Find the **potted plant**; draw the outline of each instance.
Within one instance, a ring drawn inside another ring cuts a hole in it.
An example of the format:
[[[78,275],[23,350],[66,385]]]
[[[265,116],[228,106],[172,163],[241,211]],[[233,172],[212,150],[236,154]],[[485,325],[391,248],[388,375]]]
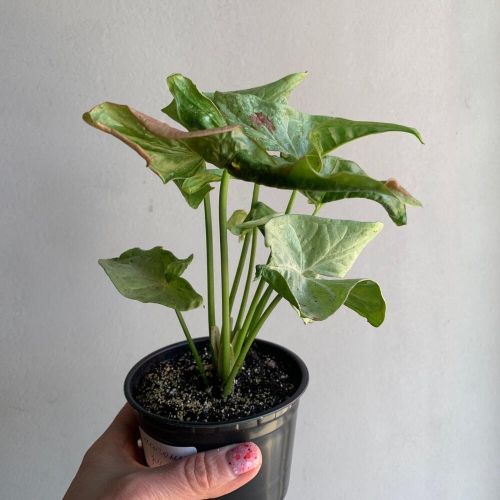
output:
[[[372,134],[394,131],[407,132],[422,140],[416,129],[396,124],[358,121],[301,113],[288,104],[289,93],[303,80],[307,73],[295,73],[265,86],[230,92],[200,92],[189,78],[175,73],[166,79],[174,100],[161,111],[186,129],[181,131],[125,105],[104,102],[83,115],[85,122],[118,138],[142,156],[149,167],[164,183],[173,182],[192,209],[203,204],[206,230],[206,301],[183,276],[193,257],[179,258],[171,251],[158,247],[147,250],[133,248],[114,258],[98,261],[122,296],[148,303],[157,303],[174,310],[186,340],[147,355],[129,372],[124,386],[127,399],[138,412],[146,458],[152,466],[201,450],[252,440],[261,446],[264,465],[256,479],[227,498],[283,499],[287,489],[298,401],[309,380],[305,364],[287,349],[255,338],[281,299],[288,301],[305,323],[327,319],[344,304],[375,327],[384,321],[385,303],[378,284],[367,278],[344,278],[361,251],[382,229],[382,223],[322,218],[317,215],[323,204],[346,198],[367,198],[382,205],[396,225],[406,224],[406,205],[421,205],[396,180],[373,180],[354,162],[330,154],[347,142]],[[214,278],[215,266],[211,192],[218,183],[218,211],[221,311],[216,311]],[[232,179],[253,183],[253,196],[247,207],[228,214],[227,197]],[[184,313],[205,303],[208,321],[206,337],[193,339]],[[287,207],[271,207],[258,200],[260,186],[291,190]],[[241,252],[236,270],[230,274],[228,254],[229,232],[241,238]],[[313,206],[312,214],[296,214],[292,207],[298,193],[306,197]],[[262,240],[270,251],[266,262],[256,262],[256,247]]]

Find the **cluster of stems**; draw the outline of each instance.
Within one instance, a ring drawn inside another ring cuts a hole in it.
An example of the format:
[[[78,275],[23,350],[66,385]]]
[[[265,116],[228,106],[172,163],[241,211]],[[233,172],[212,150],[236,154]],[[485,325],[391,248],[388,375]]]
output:
[[[221,324],[220,335],[216,324],[214,278],[214,255],[212,213],[209,193],[205,196],[204,205],[206,244],[207,291],[207,304],[208,326],[213,361],[225,398],[233,392],[235,380],[244,363],[246,356],[261,328],[282,297],[276,293],[272,299],[273,289],[262,278],[254,286],[255,262],[259,230],[255,228],[245,234],[236,271],[230,287],[227,216],[227,198],[230,179],[230,174],[225,170],[220,184],[218,214],[220,247],[221,297]],[[204,383],[208,384],[204,365],[180,310],[176,313]],[[232,314],[245,266],[247,271],[236,320],[232,323]],[[260,185],[254,184],[250,211],[258,200]],[[285,211],[288,215],[291,211],[297,192],[293,191]],[[248,306],[253,287],[253,296]]]

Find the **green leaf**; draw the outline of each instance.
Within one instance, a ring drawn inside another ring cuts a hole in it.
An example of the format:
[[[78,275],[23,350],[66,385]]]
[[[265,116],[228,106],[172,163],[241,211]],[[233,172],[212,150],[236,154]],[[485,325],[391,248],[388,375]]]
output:
[[[308,139],[309,129],[308,124],[309,116],[298,112],[289,106],[272,102],[266,101],[254,95],[249,94],[227,93],[214,92],[214,102],[226,118],[229,123],[240,125],[244,133],[267,151],[276,151],[293,158],[297,159],[305,155],[310,148]]]
[[[161,178],[164,183],[174,180],[189,204],[194,208],[200,204],[205,194],[211,190],[209,183],[220,180],[221,171],[216,169],[207,171],[203,157],[191,149],[188,144],[188,139],[226,134],[232,127],[199,132],[186,132],[174,128],[127,106],[107,102],[99,105],[83,115],[84,120],[92,126],[117,138],[133,149],[146,160],[148,167]]]
[[[196,174],[184,180],[183,187],[188,194],[193,194],[203,189],[212,182],[220,182],[222,178],[223,170],[221,169],[208,169],[199,172]]]
[[[248,94],[226,93],[214,92],[214,102],[229,123],[240,125],[247,135],[268,151],[278,151],[286,157],[298,159],[306,155],[315,153],[322,156],[342,145],[355,139],[374,134],[395,131],[413,134],[421,141],[419,133],[413,128],[397,124],[348,120],[339,118],[302,113],[285,104],[266,101],[254,95]]]
[[[194,117],[195,126],[205,126],[201,119],[206,111],[217,117],[213,124],[230,123],[240,126],[227,134],[211,137],[208,142],[205,138],[194,138],[188,142],[190,148],[196,151],[208,162],[229,170],[236,178],[273,187],[302,190],[310,200],[317,205],[338,199],[359,197],[373,200],[383,205],[394,222],[399,225],[406,224],[406,204],[420,205],[417,201],[395,181],[377,181],[369,177],[353,162],[335,157],[323,157],[330,151],[357,138],[378,133],[397,131],[413,134],[421,141],[420,135],[415,129],[398,124],[358,121],[302,113],[287,105],[286,98],[290,90],[303,78],[303,74],[295,74],[260,90],[253,89],[237,92],[215,92],[208,97],[200,93],[191,81],[179,75],[175,76],[188,82],[183,88],[185,92],[174,94],[178,115],[182,110],[186,101],[189,105],[187,112]],[[270,151],[279,153],[280,157],[270,154]],[[226,118],[224,123],[220,116]],[[276,101],[270,100],[271,95]]]
[[[176,110],[175,118],[189,130],[200,130],[227,126],[227,122],[212,101],[205,95],[201,93],[190,79],[180,74],[174,74],[167,77],[167,84],[175,100]]]
[[[306,194],[315,204],[347,197],[362,197],[375,200],[383,205],[397,224],[404,224],[406,220],[405,204],[420,204],[395,181],[378,182],[358,172],[345,171],[327,174],[333,161],[348,161],[324,159],[324,155],[333,149],[354,139],[376,133],[399,131],[410,133],[420,138],[416,130],[402,125],[372,122],[362,122],[300,113],[285,103],[289,91],[303,78],[303,74],[290,75],[279,81],[265,86],[238,92],[214,92],[212,100],[198,90],[192,81],[178,74],[168,77],[168,84],[174,96],[175,112],[170,115],[194,132],[182,132],[126,107],[119,110],[129,114],[101,123],[87,115],[88,122],[118,137],[135,149],[147,159],[148,163],[164,180],[186,179],[204,170],[203,160],[229,172],[238,179],[278,188],[328,192],[323,201],[317,201],[317,196],[311,193]],[[204,192],[187,193],[184,182],[177,182],[188,202],[193,206],[199,206]],[[206,194],[210,188],[206,184],[203,188]]]
[[[296,86],[300,84],[307,75],[307,72],[301,72],[288,75],[274,82],[264,85],[252,88],[241,90],[229,91],[229,93],[247,94],[251,94],[268,101],[272,101],[286,103],[290,93]],[[177,112],[177,105],[174,99],[169,105],[162,109],[162,111],[178,123],[182,123]],[[214,98],[214,92],[205,92],[202,94],[212,101]],[[222,92],[223,94],[228,92]]]
[[[222,92],[218,91],[214,92],[206,92],[203,94],[213,101],[216,93],[223,95],[232,94],[253,95],[265,101],[286,104],[290,93],[296,87],[304,80],[307,75],[307,72],[301,72],[288,75],[274,82],[260,86],[241,90],[227,91]]]
[[[335,220],[306,215],[291,214],[275,217],[265,225],[265,238],[266,246],[270,247],[272,254],[270,265],[281,266],[298,270],[303,274],[310,277],[322,276],[337,277],[344,277],[363,249],[383,228],[383,224],[378,222],[363,222],[344,220]]]
[[[204,168],[204,161],[199,155],[188,148],[182,137],[186,137],[186,133],[173,128],[124,105],[105,102],[95,107],[83,115],[83,119],[90,125],[119,139],[133,149],[146,160],[147,166],[161,178],[164,183],[176,178],[184,178],[194,174]]]
[[[378,233],[383,225],[379,223],[368,223],[353,221],[333,220],[303,215],[282,215],[271,220],[265,225],[266,245],[271,248],[271,259],[267,265],[258,266],[258,274],[297,309],[301,317],[310,320],[322,320],[331,315],[343,304],[349,307],[368,319],[372,325],[377,326],[384,320],[385,305],[378,286],[373,281],[362,279],[341,280],[329,278],[343,278],[363,249]]]
[[[355,162],[332,156],[328,156],[323,159],[320,175],[328,179],[333,185],[333,189],[329,191],[302,191],[305,196],[318,207],[325,203],[348,198],[366,198],[380,203],[386,210],[393,221],[400,225],[406,223],[406,209],[405,204],[419,206],[420,202],[414,198],[395,180],[379,181],[369,177],[364,172]]]
[[[360,280],[351,290],[344,304],[346,306],[360,315],[366,318],[370,324],[377,327],[381,325],[385,319],[386,305],[379,287],[376,283],[370,280]]]
[[[212,190],[211,182],[220,182],[223,170],[221,169],[209,169],[207,170],[202,170],[192,176],[185,179],[178,179],[174,181],[180,190],[185,199],[192,208],[197,208],[203,200],[206,194]]]
[[[355,121],[341,118],[337,118],[325,116],[312,116],[310,124],[310,140],[311,144],[320,155],[324,155],[332,151],[340,146],[353,140],[375,134],[390,132],[404,132],[414,135],[423,145],[423,141],[418,131],[414,128],[392,123],[360,121]]]
[[[260,86],[243,90],[232,91],[235,93],[242,94],[250,94],[267,101],[278,102],[286,104],[288,97],[292,90],[300,84],[304,80],[307,75],[307,72],[300,72],[288,75],[274,82]],[[232,93],[230,92],[221,92],[224,93]]]
[[[192,255],[185,259],[179,259],[172,253],[159,247],[155,247],[149,250],[134,248],[123,253],[117,258],[98,260],[100,264],[118,291],[125,297],[147,303],[156,303],[181,311],[192,309],[200,306],[203,302],[202,298],[185,279],[181,276],[192,260]]]
[[[366,318],[371,325],[377,327],[382,323],[385,317],[385,303],[378,285],[371,280],[357,279],[343,280],[306,278],[296,271],[269,266],[265,266],[259,270],[261,277],[266,281],[295,308],[301,317],[307,322],[324,320],[333,314],[343,305],[349,307],[360,315]]]

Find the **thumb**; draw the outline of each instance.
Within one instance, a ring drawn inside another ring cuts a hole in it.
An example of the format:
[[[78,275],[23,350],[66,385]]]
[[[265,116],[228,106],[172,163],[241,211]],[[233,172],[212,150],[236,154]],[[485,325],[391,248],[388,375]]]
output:
[[[256,476],[260,469],[262,458],[260,450],[254,443],[248,442],[196,454],[172,464],[148,470],[149,477],[148,486],[158,494],[155,498],[182,500],[198,500],[218,497],[229,493],[244,485]]]

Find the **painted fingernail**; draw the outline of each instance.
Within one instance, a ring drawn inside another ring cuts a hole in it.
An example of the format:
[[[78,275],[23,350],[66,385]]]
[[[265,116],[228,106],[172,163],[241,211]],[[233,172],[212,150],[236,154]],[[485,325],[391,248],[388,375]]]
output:
[[[253,443],[249,442],[240,444],[229,450],[226,455],[226,458],[234,474],[238,476],[247,472],[255,468],[260,462],[260,449]]]

